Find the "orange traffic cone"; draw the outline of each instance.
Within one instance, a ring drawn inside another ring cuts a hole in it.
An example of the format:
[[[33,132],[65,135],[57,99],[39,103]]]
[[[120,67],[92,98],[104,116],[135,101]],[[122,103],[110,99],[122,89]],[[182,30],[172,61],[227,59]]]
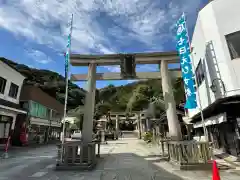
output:
[[[212,173],[212,180],[220,180],[219,170],[218,169],[217,164],[215,160],[213,160]]]

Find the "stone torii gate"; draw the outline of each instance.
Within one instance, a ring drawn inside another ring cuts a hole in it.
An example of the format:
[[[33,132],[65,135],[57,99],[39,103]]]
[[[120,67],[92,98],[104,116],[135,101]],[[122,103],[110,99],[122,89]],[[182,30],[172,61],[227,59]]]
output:
[[[88,143],[92,141],[93,118],[94,114],[95,100],[96,80],[123,80],[120,73],[96,73],[96,66],[120,65],[122,56],[120,54],[100,55],[89,55],[71,54],[70,58],[70,62],[72,66],[88,66],[88,74],[71,74],[71,81],[87,81],[87,92],[85,100],[85,106],[83,126],[82,134],[83,142]],[[181,73],[180,69],[168,69],[168,64],[175,64],[180,62],[177,52],[159,52],[155,53],[145,53],[129,54],[135,57],[135,64],[158,64],[160,67],[160,71],[154,72],[136,72],[136,77],[133,79],[162,79],[162,87],[166,109],[167,116],[169,129],[169,134],[172,140],[182,140],[181,133],[180,125],[178,121],[176,110],[176,104],[174,98],[171,82],[171,78],[181,77]]]

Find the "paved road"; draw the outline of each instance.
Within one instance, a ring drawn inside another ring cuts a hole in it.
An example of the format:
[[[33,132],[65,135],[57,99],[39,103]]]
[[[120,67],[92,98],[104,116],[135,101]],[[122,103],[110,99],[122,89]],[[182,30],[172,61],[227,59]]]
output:
[[[51,145],[35,149],[31,149],[27,152],[22,152],[18,154],[18,157],[12,155],[12,157],[6,160],[1,159],[0,168],[0,180],[34,180],[32,179],[41,180],[108,180],[117,179],[122,180],[126,179],[137,180],[149,180],[153,177],[162,177],[159,179],[168,180],[179,180],[181,179],[165,171],[158,168],[143,158],[147,158],[147,151],[144,151],[141,146],[138,145],[138,141],[131,136],[131,138],[125,138],[121,140],[109,142],[107,145],[103,145],[101,150],[102,154],[101,159],[95,170],[91,172],[63,171],[55,171],[55,161],[56,147],[53,145]]]
[[[102,146],[101,151],[102,153],[100,161],[94,171],[90,172],[66,171],[55,171],[55,159],[56,149],[54,145],[51,145],[35,149],[31,149],[27,152],[18,153],[19,157],[13,156],[9,159],[4,160],[0,159],[0,180],[151,180],[155,179],[164,180],[182,180],[180,178],[164,170],[164,169],[168,168],[167,164],[156,165],[163,161],[147,148],[141,144],[139,140],[135,139],[130,135],[125,135],[125,138],[117,141],[111,141],[107,144]],[[194,179],[194,174],[189,176],[191,180]],[[196,178],[198,179],[201,174],[199,174]],[[206,179],[211,179],[208,175]],[[200,178],[202,180],[206,178]]]

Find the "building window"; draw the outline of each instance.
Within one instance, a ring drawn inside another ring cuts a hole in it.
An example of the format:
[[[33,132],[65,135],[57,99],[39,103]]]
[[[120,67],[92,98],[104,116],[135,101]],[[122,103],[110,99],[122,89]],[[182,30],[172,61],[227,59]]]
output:
[[[235,59],[240,58],[240,31],[239,31],[226,35],[226,39],[230,54],[232,60]]]
[[[205,77],[204,70],[202,62],[201,58],[197,66],[195,74],[196,76],[198,88],[200,86],[203,81]]]
[[[10,88],[9,92],[9,96],[16,99],[17,97],[19,87],[15,84],[13,83],[12,82]]]
[[[36,102],[32,101],[31,102],[30,111],[30,115],[32,116],[41,118],[46,119],[47,117],[47,108],[44,106]]]
[[[0,78],[0,93],[3,94],[4,94],[5,89],[6,85],[6,79],[5,79],[1,77]]]

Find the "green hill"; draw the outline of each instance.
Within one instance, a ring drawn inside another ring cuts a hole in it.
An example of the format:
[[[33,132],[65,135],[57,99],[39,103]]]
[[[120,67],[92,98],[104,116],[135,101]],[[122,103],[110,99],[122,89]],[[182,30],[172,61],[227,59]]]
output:
[[[161,80],[148,80],[146,81],[139,81],[122,86],[116,87],[114,85],[110,85],[106,87],[99,90],[96,99],[97,104],[96,105],[96,116],[98,117],[102,115],[107,113],[107,111],[119,112],[120,111],[126,112],[133,111],[140,111],[148,107],[148,105],[152,97],[159,97],[163,100],[163,96],[161,84]],[[180,78],[173,80],[172,84],[173,84],[174,95],[177,105],[181,104],[184,100],[185,97],[182,79]]]

